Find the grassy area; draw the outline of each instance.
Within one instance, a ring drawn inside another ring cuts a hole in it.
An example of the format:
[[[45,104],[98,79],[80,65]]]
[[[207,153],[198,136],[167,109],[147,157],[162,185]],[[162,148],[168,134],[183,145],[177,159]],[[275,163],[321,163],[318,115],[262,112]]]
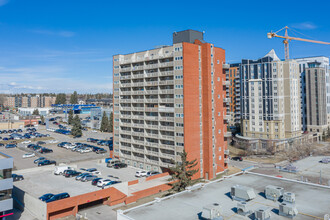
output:
[[[242,155],[244,152],[243,150],[236,148],[230,145],[228,147],[230,154],[231,157]]]
[[[263,157],[259,157],[255,156],[251,157],[245,157],[245,160],[247,160],[259,163],[277,163],[287,159],[282,156],[278,155],[279,156],[274,155],[276,156]]]
[[[222,178],[222,177],[231,175],[237,173],[241,171],[242,170],[236,167],[230,166],[229,165],[228,170],[226,173],[222,173],[216,176],[217,177],[212,180],[216,180]]]

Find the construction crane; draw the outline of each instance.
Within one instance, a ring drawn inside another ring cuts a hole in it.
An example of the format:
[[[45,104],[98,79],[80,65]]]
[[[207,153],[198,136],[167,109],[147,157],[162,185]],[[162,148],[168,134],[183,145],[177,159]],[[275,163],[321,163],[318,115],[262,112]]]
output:
[[[287,26],[281,29],[276,32],[271,32],[267,33],[267,37],[270,39],[275,37],[279,38],[283,38],[284,39],[283,41],[285,49],[285,60],[288,60],[289,58],[289,43],[291,40],[295,40],[307,42],[322,44],[330,45],[330,43],[329,42],[325,42],[313,40],[305,39],[301,38],[293,37],[288,36],[288,31],[289,27]],[[285,30],[285,35],[283,36],[278,35],[277,33],[283,30],[284,28]]]

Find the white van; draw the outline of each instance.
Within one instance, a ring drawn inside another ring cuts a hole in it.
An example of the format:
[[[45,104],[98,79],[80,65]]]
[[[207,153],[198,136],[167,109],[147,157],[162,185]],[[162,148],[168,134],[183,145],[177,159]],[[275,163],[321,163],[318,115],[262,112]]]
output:
[[[109,161],[108,160],[107,167],[111,168],[111,166],[112,168],[114,164],[115,166],[115,164],[120,162],[120,160],[118,159],[113,159]]]
[[[65,170],[74,170],[74,168],[67,166],[58,166],[60,167],[55,167],[54,174],[57,175],[62,175]]]

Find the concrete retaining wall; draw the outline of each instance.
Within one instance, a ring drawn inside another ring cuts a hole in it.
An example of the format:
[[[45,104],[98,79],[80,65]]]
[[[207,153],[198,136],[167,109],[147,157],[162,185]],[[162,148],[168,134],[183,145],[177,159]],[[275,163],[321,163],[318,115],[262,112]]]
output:
[[[18,188],[14,186],[13,189],[13,193],[14,207],[23,211],[27,211],[26,210],[40,220],[46,220],[47,218],[47,204],[36,198],[30,195]]]

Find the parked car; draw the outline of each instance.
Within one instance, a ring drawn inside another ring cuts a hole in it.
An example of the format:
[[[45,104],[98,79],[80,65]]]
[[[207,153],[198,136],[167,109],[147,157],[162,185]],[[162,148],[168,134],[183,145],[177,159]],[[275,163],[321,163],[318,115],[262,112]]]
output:
[[[108,161],[107,166],[108,167],[110,168],[114,166],[116,164],[121,162],[117,159],[112,159]]]
[[[90,148],[83,148],[85,149],[81,149],[80,152],[81,153],[87,153],[92,152],[92,149]]]
[[[2,143],[0,143],[0,147],[3,147],[5,145]]]
[[[81,180],[81,178],[83,178],[85,176],[91,174],[89,173],[82,173],[78,175],[78,177],[77,175],[75,179],[77,180]]]
[[[28,158],[35,157],[35,153],[27,153],[23,155],[22,158]]]
[[[58,141],[56,140],[50,140],[49,143],[58,143]]]
[[[90,168],[85,170],[88,172],[94,172],[98,170],[95,168]]]
[[[91,132],[96,133],[98,132],[95,130],[91,130]]]
[[[137,171],[135,175],[137,177],[145,177],[147,175],[147,171]]]
[[[109,179],[102,179],[98,181],[97,184],[98,187],[101,187],[109,182],[111,182],[111,180]]]
[[[70,170],[74,170],[74,168],[67,166],[58,166],[56,167],[55,167],[54,171],[54,175],[61,175],[65,172],[63,171]]]
[[[102,186],[102,190],[103,189],[107,186],[113,185],[116,184],[121,183],[121,181],[111,181],[107,183]]]
[[[91,183],[93,185],[97,185],[98,181],[102,180],[102,178],[96,178],[92,180]]]
[[[49,193],[47,194],[42,195],[44,196],[39,197],[39,200],[44,201],[49,200],[52,196],[53,198],[54,194]]]
[[[160,172],[154,171],[149,171],[149,173],[148,171],[146,175],[147,177],[156,175],[160,174]]]
[[[102,154],[107,153],[107,150],[106,150],[102,148],[100,149],[99,149],[95,152],[98,154]]]
[[[44,160],[46,160],[46,158],[45,157],[41,157],[35,160],[34,161],[35,165],[36,164]]]
[[[77,176],[81,174],[82,173],[74,170],[66,170],[65,175],[64,176],[68,178],[68,177],[72,177]]]
[[[4,147],[7,148],[16,148],[18,146],[15,144],[8,144]]]
[[[127,164],[123,163],[118,163],[114,165],[113,168],[115,169],[126,168],[127,166]]]
[[[24,179],[23,175],[13,174],[12,175],[13,181],[16,182],[14,181],[19,181],[24,180]]]
[[[31,143],[31,141],[29,140],[27,140],[20,143],[25,144]]]
[[[241,157],[233,157],[230,159],[237,161],[243,161],[243,158]]]
[[[43,141],[39,141],[38,140],[37,145],[42,145],[47,143]]]
[[[90,174],[83,176],[81,179],[82,182],[90,181],[96,178],[97,178],[97,176]]]
[[[67,193],[59,193],[61,194],[54,195],[49,199],[45,201],[47,203],[63,199],[68,198],[71,196]]]
[[[39,152],[43,154],[44,153],[51,153],[54,151],[51,149],[45,148],[41,148]]]
[[[38,162],[38,166],[51,165],[52,164],[56,165],[56,161],[50,160],[45,160]]]

